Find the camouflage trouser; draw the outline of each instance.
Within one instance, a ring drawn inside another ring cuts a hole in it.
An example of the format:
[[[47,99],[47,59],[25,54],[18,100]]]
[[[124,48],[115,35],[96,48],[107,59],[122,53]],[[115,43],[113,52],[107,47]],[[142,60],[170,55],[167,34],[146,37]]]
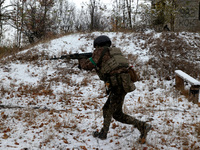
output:
[[[102,131],[107,133],[108,132],[112,117],[116,120],[122,123],[134,125],[135,127],[139,129],[140,127],[144,122],[140,121],[136,119],[135,118],[123,113],[122,108],[124,101],[124,100],[126,93],[123,89],[118,87],[113,89],[112,90],[110,94],[108,99],[103,108],[104,126],[103,125]]]

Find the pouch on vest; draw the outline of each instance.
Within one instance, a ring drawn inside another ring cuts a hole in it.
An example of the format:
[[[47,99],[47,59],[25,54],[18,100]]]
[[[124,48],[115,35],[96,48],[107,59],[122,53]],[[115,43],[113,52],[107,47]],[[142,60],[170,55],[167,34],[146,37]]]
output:
[[[117,76],[111,76],[110,79],[111,85],[112,87],[119,86],[118,82],[119,78],[118,80]]]
[[[132,81],[134,82],[139,81],[139,78],[132,66],[131,65],[128,69],[128,73],[129,73]]]
[[[131,79],[131,77],[129,73],[123,73],[121,74],[120,75],[121,79],[123,88],[125,92],[129,93],[130,92],[134,91],[136,89],[135,85]]]

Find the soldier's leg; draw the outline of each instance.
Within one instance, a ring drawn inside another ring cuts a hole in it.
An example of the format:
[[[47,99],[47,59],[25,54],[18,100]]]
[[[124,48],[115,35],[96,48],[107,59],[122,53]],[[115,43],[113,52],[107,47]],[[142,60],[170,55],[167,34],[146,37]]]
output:
[[[104,105],[103,108],[103,115],[104,121],[103,126],[100,132],[97,132],[97,131],[92,134],[94,135],[92,136],[97,137],[101,139],[106,139],[107,137],[107,135],[109,128],[111,122],[112,116],[115,110],[114,111],[112,105],[111,100],[113,93],[111,93],[108,99]]]
[[[147,134],[150,130],[151,129],[151,125],[150,125],[145,122],[139,120],[133,117],[123,113],[122,108],[125,95],[126,94],[121,94],[121,96],[118,94],[113,94],[115,95],[118,102],[118,104],[116,108],[116,110],[113,114],[113,118],[118,121],[122,123],[134,125],[134,127],[135,127],[141,132],[140,141],[141,143],[145,143],[145,141]]]
[[[136,127],[141,126],[139,125],[143,123],[143,122],[133,117],[123,113],[122,108],[124,102],[124,98],[126,94],[125,93],[121,93],[119,94],[117,93],[113,95],[113,100],[114,98],[116,103],[117,103],[115,108],[116,108],[114,113],[113,114],[113,118],[118,121],[122,123],[134,125]]]

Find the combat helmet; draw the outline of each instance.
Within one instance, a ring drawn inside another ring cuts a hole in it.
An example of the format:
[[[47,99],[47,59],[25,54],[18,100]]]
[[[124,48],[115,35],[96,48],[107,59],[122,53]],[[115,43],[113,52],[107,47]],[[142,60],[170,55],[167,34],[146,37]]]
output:
[[[110,47],[112,43],[111,42],[110,38],[108,36],[102,35],[100,36],[99,36],[95,39],[93,44],[94,46],[94,48],[108,46],[106,47]]]

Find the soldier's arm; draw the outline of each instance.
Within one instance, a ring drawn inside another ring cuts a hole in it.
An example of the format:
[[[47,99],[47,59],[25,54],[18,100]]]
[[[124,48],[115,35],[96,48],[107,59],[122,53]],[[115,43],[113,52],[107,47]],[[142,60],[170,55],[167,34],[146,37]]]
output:
[[[95,68],[96,67],[95,64],[97,64],[99,60],[101,53],[103,49],[99,48],[101,49],[98,49],[94,50],[92,57],[89,59],[80,59],[79,62],[79,67],[82,69],[87,70],[91,70]]]
[[[91,63],[89,59],[80,59],[79,62],[79,68],[86,70],[91,70],[95,68],[95,66]]]

